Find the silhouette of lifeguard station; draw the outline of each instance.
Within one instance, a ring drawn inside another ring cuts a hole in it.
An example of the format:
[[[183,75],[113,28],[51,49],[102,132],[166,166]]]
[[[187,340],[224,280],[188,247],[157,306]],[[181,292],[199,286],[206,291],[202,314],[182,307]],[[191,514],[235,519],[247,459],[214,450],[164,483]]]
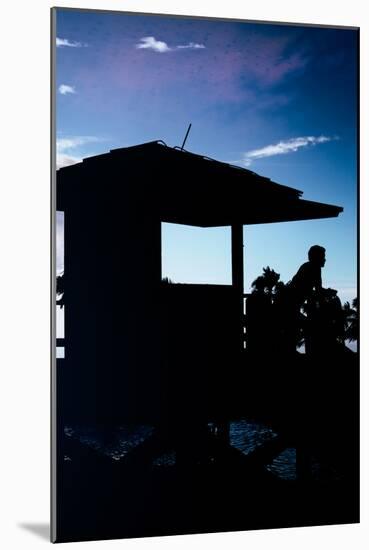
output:
[[[192,415],[210,419],[218,414],[222,415],[231,402],[232,377],[244,345],[243,324],[243,225],[337,217],[343,208],[302,199],[302,192],[276,183],[249,170],[237,167],[155,141],[108,152],[57,170],[57,210],[64,211],[65,225],[64,247],[65,309],[65,362],[58,372],[59,400],[67,419],[117,424],[124,421],[159,421],[164,418]],[[162,281],[161,262],[161,222],[204,227],[230,226],[232,238],[232,286],[177,284],[167,284]]]

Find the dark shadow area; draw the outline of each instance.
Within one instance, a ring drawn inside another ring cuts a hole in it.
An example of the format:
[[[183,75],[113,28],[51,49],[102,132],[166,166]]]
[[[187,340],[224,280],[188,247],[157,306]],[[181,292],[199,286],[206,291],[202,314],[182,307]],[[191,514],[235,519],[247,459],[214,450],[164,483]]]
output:
[[[50,542],[50,525],[47,523],[19,523],[18,526],[19,527],[32,533],[36,535],[40,538],[48,542]]]
[[[301,192],[244,170],[155,142],[110,152],[58,170],[58,209],[65,212],[65,252],[64,273],[58,280],[59,305],[65,309],[65,358],[57,362],[57,529],[60,542],[71,541],[350,523],[359,522],[359,379],[358,356],[345,346],[346,339],[355,339],[357,304],[343,308],[335,290],[322,287],[321,270],[325,263],[325,250],[317,245],[308,251],[308,259],[286,285],[269,266],[254,282],[251,295],[243,294],[243,225],[336,217],[343,208],[301,199]],[[232,285],[178,284],[161,278],[161,225],[162,221],[203,227],[232,226]]]

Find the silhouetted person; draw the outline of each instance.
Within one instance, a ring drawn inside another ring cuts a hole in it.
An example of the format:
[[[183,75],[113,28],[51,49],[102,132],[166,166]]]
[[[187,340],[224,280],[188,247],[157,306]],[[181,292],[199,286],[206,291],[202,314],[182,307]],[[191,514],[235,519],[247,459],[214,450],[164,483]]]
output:
[[[308,261],[301,265],[289,284],[289,286],[293,293],[296,301],[301,307],[304,302],[313,298],[319,299],[322,291],[322,285],[321,268],[324,267],[326,260],[324,248],[318,245],[314,245],[309,249],[308,256]]]
[[[302,325],[305,324],[305,330],[309,331],[308,323],[312,323],[323,294],[322,287],[321,267],[324,267],[326,260],[324,248],[318,245],[313,245],[308,252],[308,261],[301,265],[297,272],[292,279],[287,285],[286,302],[284,317],[285,344],[288,352],[295,352],[298,343]],[[306,302],[307,319],[301,314],[301,307]]]

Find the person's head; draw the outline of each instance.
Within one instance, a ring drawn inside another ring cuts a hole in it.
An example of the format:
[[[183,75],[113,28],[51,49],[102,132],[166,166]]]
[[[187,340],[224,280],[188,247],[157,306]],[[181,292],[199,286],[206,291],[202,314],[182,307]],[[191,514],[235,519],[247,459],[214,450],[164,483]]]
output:
[[[324,267],[326,261],[325,254],[325,248],[318,245],[314,245],[309,249],[308,253],[308,257],[309,261],[321,267]]]

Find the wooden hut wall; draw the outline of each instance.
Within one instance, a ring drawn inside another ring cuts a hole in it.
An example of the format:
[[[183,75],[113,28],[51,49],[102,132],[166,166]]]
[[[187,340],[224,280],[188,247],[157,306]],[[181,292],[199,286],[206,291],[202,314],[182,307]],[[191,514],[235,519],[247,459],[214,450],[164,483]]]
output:
[[[144,205],[140,191],[140,175],[127,165],[124,171],[109,164],[109,171],[103,163],[90,162],[70,170],[68,177],[60,177],[60,185],[65,187],[65,277],[66,281],[65,332],[66,357],[65,367],[69,374],[68,392],[72,402],[69,407],[70,416],[80,419],[91,419],[109,423],[143,415],[149,410],[158,359],[157,316],[157,294],[161,278],[161,224]]]

